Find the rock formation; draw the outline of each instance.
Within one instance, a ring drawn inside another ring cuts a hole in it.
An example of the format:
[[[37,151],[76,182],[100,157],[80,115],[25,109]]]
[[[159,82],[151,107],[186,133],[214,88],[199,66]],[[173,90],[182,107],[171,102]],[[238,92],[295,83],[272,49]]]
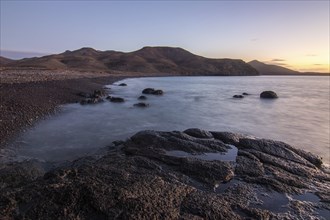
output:
[[[59,166],[36,161],[19,162],[0,165],[0,218],[35,219],[147,219],[153,218],[176,219],[244,219],[248,218],[261,219],[326,219],[330,212],[330,175],[319,157],[295,148],[282,142],[254,138],[243,135],[226,132],[212,132],[195,129],[189,129],[183,132],[174,131],[170,132],[142,131],[123,142],[117,142],[108,148],[105,154],[87,156]],[[237,152],[236,159],[230,160],[218,160],[231,152]],[[210,155],[218,155],[219,159],[209,159]]]

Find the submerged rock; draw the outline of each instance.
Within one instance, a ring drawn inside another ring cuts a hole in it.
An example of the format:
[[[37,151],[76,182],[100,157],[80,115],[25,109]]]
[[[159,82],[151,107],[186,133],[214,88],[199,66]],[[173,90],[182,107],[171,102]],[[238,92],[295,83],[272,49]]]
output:
[[[251,94],[244,92],[243,91],[242,95],[246,96]]]
[[[127,84],[126,83],[122,83],[117,86],[127,86]]]
[[[141,131],[125,141],[116,141],[104,155],[88,156],[76,160],[49,171],[42,164],[34,162],[13,163],[0,166],[0,218],[37,219],[116,219],[146,219],[151,218],[180,219],[318,219],[327,216],[330,212],[329,194],[330,186],[330,176],[325,170],[319,157],[293,147],[282,142],[253,138],[244,135],[227,132],[210,132],[194,128],[179,132]],[[206,160],[197,158],[196,155],[205,155],[209,153],[226,154],[233,144],[238,148],[236,161]],[[296,195],[303,195],[307,192],[318,199],[308,201],[299,199]],[[185,152],[184,157],[175,156],[176,152]]]
[[[240,99],[245,97],[242,95],[234,95],[233,98],[239,98]]]
[[[125,101],[123,98],[119,97],[107,96],[109,97],[105,98],[111,102],[120,103]]]
[[[278,98],[277,94],[275,92],[271,91],[264,91],[260,94],[260,98],[261,98],[271,99]]]
[[[140,102],[138,103],[136,103],[132,106],[139,107],[147,107],[150,105],[148,103]]]
[[[153,88],[147,88],[143,90],[142,93],[145,94],[162,95],[163,93],[163,91],[161,90],[156,90]]]
[[[142,95],[137,98],[140,100],[146,100],[148,98],[146,96]]]
[[[95,104],[100,103],[104,101],[102,98],[87,98],[80,101],[81,106],[82,105],[91,104]]]

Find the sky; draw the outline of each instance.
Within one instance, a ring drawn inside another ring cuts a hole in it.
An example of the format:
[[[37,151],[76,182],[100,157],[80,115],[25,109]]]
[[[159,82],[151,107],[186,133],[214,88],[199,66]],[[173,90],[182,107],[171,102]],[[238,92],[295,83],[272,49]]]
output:
[[[225,58],[242,59],[247,62],[255,59],[270,64],[275,64],[301,71],[329,72],[329,53],[330,44],[329,17],[330,9],[329,0],[318,1],[314,0],[308,1],[287,0],[279,1],[136,1],[40,1],[34,1],[0,0],[1,4],[0,12],[0,45],[1,55],[11,58],[19,58],[58,53],[83,47],[90,47],[100,50],[115,50],[127,52],[134,51],[146,46],[167,46],[180,47],[196,54],[211,58]]]

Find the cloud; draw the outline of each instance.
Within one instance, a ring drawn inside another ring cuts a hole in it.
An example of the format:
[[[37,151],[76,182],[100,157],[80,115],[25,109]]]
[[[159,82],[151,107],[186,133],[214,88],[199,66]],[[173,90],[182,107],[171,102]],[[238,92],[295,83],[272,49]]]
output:
[[[18,51],[4,50],[0,50],[0,56],[1,56],[12,59],[18,59],[34,57],[39,57],[44,56],[49,54],[37,52]]]
[[[283,62],[287,60],[284,59],[272,59],[271,62]]]
[[[307,57],[312,57],[319,56],[317,54],[306,54]]]
[[[312,64],[316,66],[321,66],[323,64]]]

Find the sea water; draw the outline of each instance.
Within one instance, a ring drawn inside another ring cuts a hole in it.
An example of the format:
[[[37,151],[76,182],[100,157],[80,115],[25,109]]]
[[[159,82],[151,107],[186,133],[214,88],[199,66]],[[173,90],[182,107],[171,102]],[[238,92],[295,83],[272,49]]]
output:
[[[70,160],[108,146],[115,140],[124,140],[139,131],[144,130],[181,131],[190,128],[199,128],[211,131],[228,131],[241,133],[269,139],[279,140],[321,156],[326,164],[330,163],[329,129],[329,76],[249,76],[247,77],[166,77],[132,78],[123,80],[113,85],[108,85],[110,95],[125,98],[125,103],[112,103],[107,101],[103,103],[92,105],[69,104],[62,106],[62,113],[42,121],[19,137],[13,145],[14,152],[12,156],[18,158],[35,158],[48,161]],[[137,102],[142,90],[148,87],[164,90],[163,96],[146,95],[149,107],[145,108],[132,107]],[[266,90],[273,90],[279,95],[279,99],[259,99],[260,93]],[[244,93],[250,94],[241,99],[235,99],[231,96]],[[117,86],[121,83],[126,83],[128,86]]]

